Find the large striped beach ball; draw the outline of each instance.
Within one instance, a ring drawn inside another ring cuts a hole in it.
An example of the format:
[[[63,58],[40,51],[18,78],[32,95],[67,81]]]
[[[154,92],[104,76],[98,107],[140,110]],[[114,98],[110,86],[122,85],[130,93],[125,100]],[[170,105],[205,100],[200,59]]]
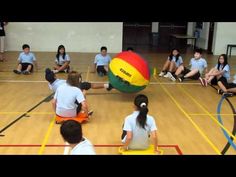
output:
[[[109,69],[108,76],[110,84],[119,91],[127,93],[133,93],[138,92],[142,90],[149,84],[150,78],[150,72],[148,64],[141,56],[133,52],[129,51],[125,51],[118,54],[112,59],[109,65]]]

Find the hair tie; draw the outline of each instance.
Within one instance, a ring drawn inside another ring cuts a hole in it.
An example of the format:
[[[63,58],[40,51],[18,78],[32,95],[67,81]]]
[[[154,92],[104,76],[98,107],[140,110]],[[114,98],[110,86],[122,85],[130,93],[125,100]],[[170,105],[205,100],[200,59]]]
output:
[[[145,104],[144,102],[140,104],[140,107],[142,107],[146,106],[146,102]]]

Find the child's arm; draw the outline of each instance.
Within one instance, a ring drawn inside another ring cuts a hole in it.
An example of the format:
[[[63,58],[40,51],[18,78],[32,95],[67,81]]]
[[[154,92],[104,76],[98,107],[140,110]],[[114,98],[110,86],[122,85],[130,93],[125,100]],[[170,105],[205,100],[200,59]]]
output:
[[[82,107],[81,109],[87,114],[88,114],[88,106],[86,101],[85,99],[82,103],[81,101]]]
[[[70,62],[71,61],[66,61],[58,70],[58,71],[62,71],[66,69],[68,66]]]
[[[55,99],[53,99],[52,102],[52,106],[54,111],[56,112],[56,104],[57,100]]]
[[[123,145],[123,149],[126,150],[128,150],[128,147],[132,139],[132,132],[131,131],[127,131],[125,144]]]
[[[157,131],[155,130],[151,132],[151,136],[153,141],[154,148],[154,152],[156,153],[160,153],[160,151],[158,149],[158,144]]]

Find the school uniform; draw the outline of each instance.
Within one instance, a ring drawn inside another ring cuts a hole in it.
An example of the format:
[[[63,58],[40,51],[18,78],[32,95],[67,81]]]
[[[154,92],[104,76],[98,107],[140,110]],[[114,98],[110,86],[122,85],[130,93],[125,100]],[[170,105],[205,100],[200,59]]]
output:
[[[94,63],[96,64],[97,73],[100,74],[106,75],[107,73],[105,69],[104,70],[104,66],[108,66],[110,61],[111,61],[111,57],[107,54],[106,56],[102,56],[101,54],[97,54],[95,57]]]
[[[31,71],[33,71],[33,65],[34,61],[36,61],[35,55],[31,52],[30,52],[27,54],[23,52],[22,51],[19,55],[18,60],[22,66],[22,71],[26,70],[29,65],[31,65],[32,69],[31,67]]]
[[[83,138],[83,140],[79,143],[71,150],[70,155],[96,155],[94,148],[92,144],[87,138]]]
[[[59,55],[59,58],[55,58],[55,61],[57,65],[61,67],[61,66],[65,64],[65,63],[70,61],[70,58],[68,54],[67,53],[63,59],[63,55]],[[65,69],[64,71],[59,71],[62,72],[67,72],[68,73],[70,69],[70,68],[69,64]]]
[[[137,117],[139,113],[139,111],[134,111],[134,112],[125,118],[123,129],[124,132],[131,131],[132,133],[132,139],[129,145],[128,146],[129,149],[147,149],[149,146],[149,136],[152,131],[157,130],[157,127],[154,119],[152,116],[148,115],[147,116],[145,129],[144,129],[141,127],[139,125],[137,121]],[[123,134],[124,137],[122,137],[122,142],[125,143],[126,139],[126,135]]]
[[[84,100],[85,102],[85,98],[82,92],[78,87],[70,86],[70,85],[66,83],[58,87],[53,98],[57,100],[56,103],[56,113],[58,116],[65,117],[76,117],[79,110],[77,109],[78,105],[77,103],[76,105],[76,100],[80,105]]]
[[[178,61],[176,57],[177,56],[172,56],[172,60],[169,56],[168,59],[169,60],[175,62],[176,67],[179,67],[182,63],[183,65],[183,60],[181,56],[178,57]],[[177,60],[177,61],[176,62],[176,60]]]
[[[56,92],[57,88],[62,85],[66,83],[66,80],[60,79],[56,79],[53,83],[49,84],[51,83],[48,84],[50,89],[54,91],[52,92]],[[83,91],[84,90],[89,90],[91,87],[91,83],[89,82],[81,82],[78,87],[79,88]]]
[[[230,79],[230,68],[228,64],[223,67],[222,63],[219,68],[219,71],[222,71],[223,69],[224,72],[222,76],[220,77],[224,77],[228,82]],[[213,85],[217,85],[218,79],[217,81],[217,77],[215,77],[211,80],[211,84]],[[216,64],[215,68],[218,69],[218,64]]]
[[[205,59],[203,58],[198,59],[192,58],[190,61],[189,65],[191,66],[190,69],[189,69],[185,67],[184,68],[184,72],[183,70],[182,74],[185,75],[191,71],[191,70],[196,69],[199,71],[194,75],[188,78],[195,80],[198,80],[199,78],[202,74],[205,68],[207,68],[207,63]]]

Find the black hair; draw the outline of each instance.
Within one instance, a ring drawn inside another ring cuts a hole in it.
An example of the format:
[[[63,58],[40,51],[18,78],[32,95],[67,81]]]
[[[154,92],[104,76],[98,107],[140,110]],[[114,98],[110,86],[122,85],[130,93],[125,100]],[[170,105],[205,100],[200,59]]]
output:
[[[141,127],[145,129],[146,122],[148,110],[147,105],[148,107],[148,97],[146,95],[140,94],[136,96],[134,100],[134,103],[137,108],[139,112],[139,115],[137,117],[137,122],[139,125]]]
[[[222,69],[228,64],[227,55],[225,54],[221,54],[218,59],[218,63],[217,68],[219,71],[221,63],[220,64],[219,60],[221,56],[224,58],[223,68]]]
[[[64,54],[63,52],[62,58],[65,59],[66,51],[65,52],[65,47],[63,45],[59,45],[57,52],[56,57],[59,63],[60,50],[61,49],[63,48],[64,50]]]
[[[198,48],[200,49],[196,49],[195,48],[194,53],[198,53],[202,54],[202,49]]]
[[[27,44],[23,44],[22,49],[24,50],[25,48],[29,48],[31,47]]]
[[[128,51],[133,51],[135,50],[131,47],[129,47],[125,50]]]
[[[175,50],[179,53],[175,56],[176,58],[176,63],[178,61],[180,54],[179,55],[180,51],[180,50],[175,48],[173,50],[172,48],[170,55],[169,56],[169,60],[172,61],[174,54],[173,56],[173,51]]]
[[[45,79],[51,84],[56,80],[54,72],[50,69],[48,68],[46,68],[45,73]]]
[[[82,128],[80,123],[74,120],[69,120],[64,122],[63,122],[60,128],[60,132],[62,136],[65,141],[71,144],[75,144],[79,143],[82,139]]]
[[[100,51],[105,50],[107,51],[107,47],[103,46],[102,46],[100,50]]]

